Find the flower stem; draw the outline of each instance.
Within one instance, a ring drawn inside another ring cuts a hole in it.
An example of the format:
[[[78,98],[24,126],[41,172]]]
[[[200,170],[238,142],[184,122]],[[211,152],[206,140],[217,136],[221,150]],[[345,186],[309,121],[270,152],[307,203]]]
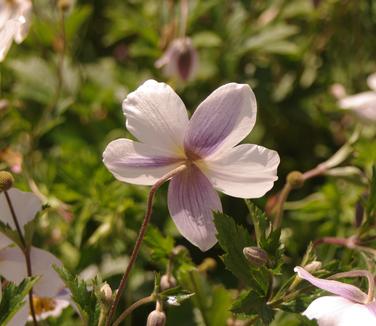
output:
[[[116,320],[113,324],[113,326],[117,326],[131,313],[136,309],[141,306],[148,303],[155,301],[155,296],[153,295],[149,295],[151,296],[145,297],[135,302],[124,311]]]
[[[153,202],[155,194],[159,187],[167,181],[187,168],[186,164],[182,164],[162,177],[151,187],[148,198],[147,203],[147,208],[142,225],[139,232],[136,242],[134,247],[127,267],[120,282],[115,299],[110,309],[109,315],[105,326],[109,326],[114,315],[122,294],[125,288],[126,283],[128,279],[132,268],[138,255],[147,227],[151,217],[152,211]]]
[[[25,257],[28,278],[32,276],[32,270],[30,256],[30,249],[28,245],[25,240],[15,212],[14,208],[9,195],[7,191],[4,191],[5,197],[7,201],[11,214],[14,223],[22,245],[21,249]],[[37,326],[38,324],[36,317],[36,316],[33,303],[33,290],[31,289],[28,294],[29,300],[30,311],[33,321],[34,325]]]

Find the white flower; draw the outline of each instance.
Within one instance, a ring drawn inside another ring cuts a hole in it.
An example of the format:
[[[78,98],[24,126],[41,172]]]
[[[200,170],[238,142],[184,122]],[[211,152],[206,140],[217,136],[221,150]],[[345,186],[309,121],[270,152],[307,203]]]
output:
[[[119,181],[141,185],[153,185],[163,176],[174,169],[185,164],[187,168],[171,179],[168,192],[168,205],[170,213],[180,233],[203,251],[210,249],[217,241],[212,211],[222,211],[221,202],[215,189],[232,196],[243,198],[255,198],[263,196],[270,189],[277,178],[276,171],[280,160],[276,152],[263,147],[251,144],[236,145],[247,136],[255,124],[257,107],[254,94],[248,85],[232,83],[220,87],[201,103],[189,120],[186,108],[179,96],[167,85],[150,79],[128,96],[123,103],[123,110],[127,119],[126,124],[128,130],[137,138],[139,142],[128,139],[117,139],[108,145],[103,155],[105,165]]]
[[[30,0],[0,0],[0,62],[4,60],[8,51],[10,48],[13,40],[18,44],[22,42],[26,38],[29,28],[31,12],[32,8],[32,4]]]
[[[315,277],[301,267],[295,267],[294,271],[298,273],[299,277],[306,280],[315,286],[336,295],[334,296],[323,296],[313,301],[303,313],[308,319],[317,319],[319,326],[372,326],[376,325],[376,304],[375,300],[355,286],[333,280],[320,279]],[[363,271],[354,271],[354,275],[363,276],[369,272]],[[372,275],[369,279],[371,291],[370,294],[373,295],[373,279]]]
[[[32,274],[40,276],[40,278],[33,288],[33,300],[34,308],[38,321],[53,316],[58,316],[64,308],[70,304],[70,294],[65,287],[64,283],[53,268],[53,265],[62,266],[62,263],[55,256],[48,252],[39,248],[31,247],[30,252],[30,257]],[[12,246],[12,241],[4,235],[0,233],[0,275],[9,281],[19,284],[24,279],[28,276],[24,253],[20,248]],[[7,191],[22,233],[25,233],[24,226],[33,219],[42,206],[40,199],[32,193],[28,192],[23,192],[14,188]],[[15,229],[15,225],[9,205],[3,191],[0,195],[0,219],[4,224],[8,224],[11,228]],[[27,320],[31,320],[28,298],[25,298],[25,304],[16,314],[8,324],[8,326],[16,326],[25,325]]]
[[[350,110],[356,114],[360,119],[366,122],[375,123],[376,121],[376,72],[368,77],[367,81],[369,88],[370,86],[371,91],[364,92],[354,95],[341,98],[338,103],[341,108]]]

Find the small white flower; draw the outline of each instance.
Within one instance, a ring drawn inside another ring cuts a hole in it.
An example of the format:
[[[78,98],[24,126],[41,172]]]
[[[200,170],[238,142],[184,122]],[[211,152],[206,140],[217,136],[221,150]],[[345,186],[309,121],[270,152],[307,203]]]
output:
[[[22,42],[26,37],[28,33],[29,29],[31,12],[32,8],[32,4],[30,0],[0,0],[0,62],[5,59],[6,55],[10,48],[13,40],[18,44]]]
[[[258,198],[270,190],[277,179],[276,172],[280,161],[277,152],[254,144],[239,144],[249,133],[255,124],[257,108],[255,95],[248,85],[232,83],[221,86],[200,104],[190,119],[184,104],[178,95],[167,85],[150,79],[128,96],[123,103],[123,110],[127,119],[126,124],[127,128],[139,141],[127,139],[117,139],[108,145],[103,155],[105,165],[119,181],[141,185],[153,185],[163,176],[179,166],[186,165],[186,169],[171,179],[168,192],[168,205],[170,213],[178,229],[183,236],[203,251],[210,249],[217,242],[215,226],[213,222],[213,211],[222,211],[220,199],[215,189],[232,196],[242,198]]]
[[[364,92],[350,96],[342,97],[338,102],[338,104],[341,108],[350,110],[358,116],[362,120],[365,122],[374,123],[376,122],[376,72],[368,77],[367,82],[369,87],[371,91]]]
[[[308,319],[317,319],[319,326],[372,326],[376,325],[376,303],[374,298],[369,298],[369,296],[358,288],[350,284],[344,283],[337,281],[317,278],[312,275],[302,267],[295,267],[294,271],[297,272],[299,277],[306,280],[316,287],[336,295],[334,296],[325,296],[318,298],[312,302],[309,306],[303,313]],[[373,276],[369,277],[371,292],[373,295]],[[356,271],[360,276],[362,272],[366,275],[367,271]]]

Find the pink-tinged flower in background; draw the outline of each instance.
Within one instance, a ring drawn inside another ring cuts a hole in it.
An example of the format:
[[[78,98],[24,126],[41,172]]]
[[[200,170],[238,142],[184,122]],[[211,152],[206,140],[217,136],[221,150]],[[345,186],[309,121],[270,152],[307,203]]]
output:
[[[29,0],[0,0],[0,62],[4,60],[12,44],[13,40],[18,44],[22,42],[26,37],[29,31],[30,19],[32,8],[32,2]]]
[[[374,283],[373,276],[366,271],[354,271],[347,273],[342,273],[343,277],[347,276],[346,274],[353,276],[368,276],[369,286],[370,289],[368,295],[355,286],[337,281],[317,278],[312,275],[301,267],[295,267],[294,271],[297,272],[299,277],[306,280],[316,287],[334,294],[334,296],[326,296],[320,297],[313,301],[303,313],[308,319],[317,319],[319,326],[371,326],[376,325],[376,302],[374,296]]]
[[[186,108],[179,96],[166,84],[148,80],[123,101],[123,109],[126,119],[126,127],[140,142],[127,139],[117,139],[109,144],[103,154],[104,164],[118,180],[139,185],[153,185],[163,176],[182,165],[186,165],[186,169],[171,179],[168,191],[168,205],[170,213],[180,233],[192,243],[204,251],[208,250],[217,242],[216,231],[213,221],[213,211],[222,211],[220,199],[215,189],[232,196],[242,198],[255,198],[260,197],[270,190],[277,179],[276,172],[280,160],[277,152],[257,145],[249,144],[236,145],[247,136],[255,124],[257,108],[254,93],[248,85],[232,83],[220,87],[201,103],[189,120]]]
[[[193,47],[191,39],[187,37],[174,39],[161,58],[156,61],[155,66],[158,68],[163,68],[165,74],[169,77],[177,77],[184,81],[191,79],[194,75],[197,69],[198,63],[198,55],[196,49]]]
[[[350,110],[358,116],[362,120],[365,122],[374,123],[376,122],[376,72],[368,77],[367,83],[371,91],[364,92],[354,95],[350,96],[346,96],[342,98],[338,101],[338,104],[341,108]]]
[[[63,282],[53,268],[53,265],[62,266],[62,263],[52,254],[44,250],[33,247],[31,247],[30,256],[32,274],[41,277],[33,288],[33,301],[37,319],[40,320],[53,316],[58,316],[70,303],[70,295]],[[21,249],[17,247],[12,247],[12,240],[0,233],[0,275],[7,280],[18,284],[28,276],[25,260],[25,256]],[[42,204],[39,198],[34,194],[30,192],[23,192],[15,188],[10,188],[7,192],[10,199],[22,233],[25,233],[24,226],[29,222],[34,219],[37,212],[42,209]],[[14,229],[16,228],[13,220],[11,211],[5,196],[4,191],[0,195],[0,221]],[[8,324],[10,326],[16,326],[25,325],[27,320],[31,321],[29,306],[27,298],[25,298],[25,304],[17,313]]]
[[[65,287],[64,283],[53,268],[54,265],[59,266],[63,265],[55,256],[48,252],[38,248],[32,247],[30,253],[31,267],[34,275],[40,276],[40,278],[33,288],[33,304],[37,320],[42,320],[51,317],[57,317],[64,309],[70,305],[70,293]],[[0,250],[0,275],[7,280],[18,284],[28,276],[27,272],[24,255],[20,248],[12,247],[7,247]],[[30,307],[25,297],[25,304],[16,314],[7,326],[16,326],[25,325],[28,320],[32,321],[30,314]],[[0,235],[0,238],[4,236]]]

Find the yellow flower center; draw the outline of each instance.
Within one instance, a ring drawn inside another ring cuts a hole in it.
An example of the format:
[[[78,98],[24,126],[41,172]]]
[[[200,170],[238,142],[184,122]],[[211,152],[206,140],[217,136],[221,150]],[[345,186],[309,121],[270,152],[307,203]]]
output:
[[[45,312],[51,311],[55,309],[56,305],[56,303],[54,299],[53,298],[45,297],[41,297],[34,295],[33,296],[33,304],[36,316],[37,315],[39,315]]]

